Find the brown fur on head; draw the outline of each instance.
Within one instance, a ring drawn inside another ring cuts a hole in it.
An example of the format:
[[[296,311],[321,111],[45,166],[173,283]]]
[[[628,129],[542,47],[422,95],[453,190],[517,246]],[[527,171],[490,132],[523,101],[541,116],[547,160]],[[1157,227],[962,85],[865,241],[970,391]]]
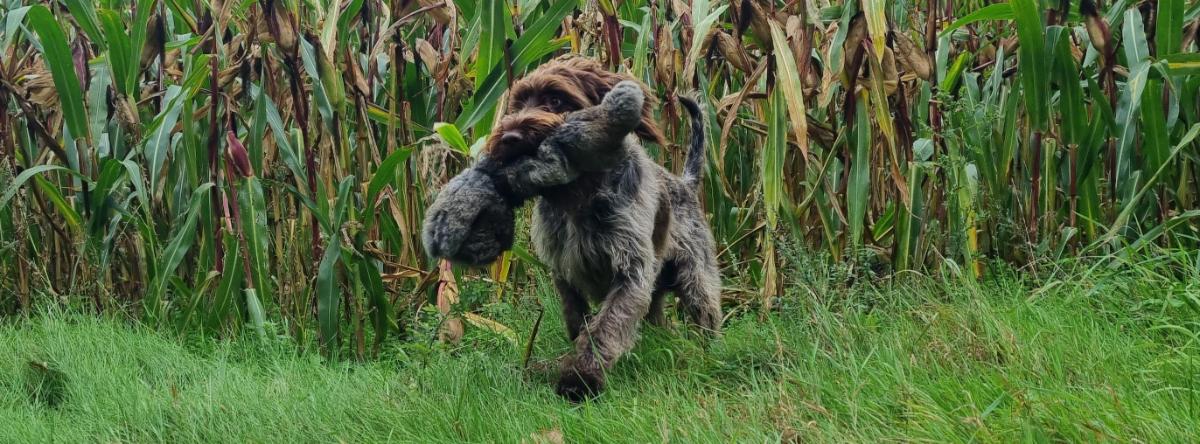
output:
[[[522,110],[503,116],[499,124],[490,135],[485,146],[485,152],[493,159],[502,164],[506,163],[510,160],[521,156],[534,154],[541,142],[557,128],[564,123],[564,114],[558,114],[538,109],[522,109]]]
[[[498,157],[506,159],[533,152],[545,137],[562,122],[563,116],[568,113],[600,104],[607,93],[622,80],[635,80],[629,76],[608,71],[598,62],[590,58],[568,55],[546,63],[513,85],[506,112],[499,125],[488,140],[486,152],[494,158]],[[657,104],[648,88],[639,82],[645,96],[640,125],[634,132],[645,141],[664,144],[665,139],[654,120],[652,111]],[[556,121],[549,115],[557,115]]]

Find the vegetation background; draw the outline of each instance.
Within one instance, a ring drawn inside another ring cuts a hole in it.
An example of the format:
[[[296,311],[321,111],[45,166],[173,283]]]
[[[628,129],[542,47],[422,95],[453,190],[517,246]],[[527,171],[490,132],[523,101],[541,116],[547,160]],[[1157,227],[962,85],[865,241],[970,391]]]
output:
[[[543,267],[520,245],[486,271],[461,270],[426,259],[418,241],[423,209],[442,182],[470,163],[514,79],[560,53],[588,54],[647,83],[663,101],[661,112],[671,143],[647,148],[666,165],[679,166],[687,137],[673,96],[696,90],[709,113],[709,157],[703,194],[718,242],[729,312],[770,311],[785,299],[791,247],[849,264],[846,282],[912,273],[977,279],[998,261],[1044,274],[1061,258],[1086,257],[1113,268],[1156,257],[1164,276],[1184,279],[1196,272],[1190,256],[1199,245],[1200,144],[1200,56],[1196,51],[1200,4],[1183,0],[1131,1],[964,0],[619,1],[247,0],[48,1],[2,0],[0,12],[0,314],[27,313],[39,303],[128,316],[154,326],[224,337],[281,333],[331,354],[364,358],[379,352],[389,337],[411,338],[411,326],[423,317],[437,316],[445,340],[460,337],[465,323],[515,338],[512,328],[482,314],[482,305],[518,300]],[[1160,297],[1173,304],[1200,308],[1195,292],[1171,291]]]
[[[0,441],[210,442],[215,441],[689,441],[1190,441],[1200,434],[1200,53],[1200,2],[1179,0],[505,0],[0,0]],[[590,55],[645,82],[657,94],[670,143],[646,148],[667,167],[678,168],[689,138],[673,96],[696,92],[707,110],[709,151],[703,196],[719,246],[727,320],[723,337],[706,346],[681,334],[645,327],[640,345],[613,372],[603,401],[574,407],[556,398],[538,369],[568,348],[546,273],[522,242],[487,270],[465,270],[425,258],[418,240],[423,211],[441,184],[470,163],[514,79],[564,52]]]

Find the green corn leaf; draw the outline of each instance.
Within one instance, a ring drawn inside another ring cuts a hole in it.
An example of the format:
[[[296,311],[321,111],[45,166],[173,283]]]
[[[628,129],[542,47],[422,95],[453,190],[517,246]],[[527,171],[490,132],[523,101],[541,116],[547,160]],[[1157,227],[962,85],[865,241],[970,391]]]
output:
[[[63,0],[75,20],[91,40],[103,49],[106,48],[107,42],[105,36],[101,31],[100,21],[96,10],[91,0]]]
[[[1052,44],[1052,67],[1053,75],[1060,91],[1059,108],[1062,121],[1062,129],[1064,141],[1068,144],[1079,146],[1085,143],[1084,138],[1087,131],[1088,120],[1088,113],[1085,107],[1084,96],[1079,76],[1080,70],[1070,50],[1069,35],[1063,27],[1055,27],[1050,30]]]
[[[246,177],[238,191],[238,195],[243,235],[249,257],[252,279],[256,292],[255,297],[268,301],[274,300],[271,276],[269,248],[270,236],[267,223],[267,210],[262,188],[257,177]]]
[[[28,25],[39,35],[46,65],[51,72],[66,124],[73,137],[89,139],[87,123],[87,112],[79,79],[75,71],[72,53],[67,43],[66,37],[54,16],[45,6],[35,5],[27,13]]]
[[[844,66],[844,58],[843,49],[845,40],[850,29],[852,21],[856,15],[858,2],[848,1],[843,3],[841,10],[841,16],[838,27],[830,46],[829,55],[830,65],[828,69],[834,72],[841,71]]]
[[[25,6],[6,11],[5,17],[5,24],[3,37],[0,41],[0,54],[7,54],[8,50],[13,38],[20,33],[20,26],[23,22],[28,12],[33,6]]]
[[[410,147],[396,150],[387,157],[378,167],[368,185],[367,197],[365,203],[369,211],[375,207],[375,203],[379,194],[383,188],[395,180],[396,173],[396,169],[406,161],[413,151]]]
[[[65,172],[79,178],[90,185],[92,184],[90,179],[73,170],[62,166],[54,165],[40,165],[25,169],[21,173],[17,175],[0,196],[0,208],[6,208],[9,202],[24,183],[36,175],[52,171],[60,171]]]
[[[1126,11],[1125,18],[1122,28],[1122,47],[1125,53],[1127,63],[1131,71],[1137,69],[1138,66],[1149,63],[1150,54],[1141,14],[1137,8],[1133,8]]]
[[[1184,0],[1158,0],[1157,25],[1155,33],[1156,44],[1155,51],[1160,56],[1179,52],[1182,40],[1184,23]]]
[[[100,10],[100,21],[108,38],[108,65],[113,71],[113,77],[116,88],[123,95],[131,95],[132,82],[129,81],[138,68],[134,65],[132,44],[129,36],[125,35],[126,24],[121,21],[121,14],[108,10]]]
[[[982,21],[1013,20],[1014,16],[1013,8],[1010,3],[995,3],[976,10],[956,20],[940,33],[939,37],[943,37],[947,36],[957,29],[970,24]]]
[[[475,73],[475,83],[477,87],[481,85],[487,74],[495,67],[502,64],[504,60],[505,43],[508,36],[512,34],[512,25],[507,2],[500,0],[483,0],[479,11],[481,23],[481,32],[475,62],[472,67]]]
[[[1047,119],[1047,106],[1048,70],[1046,69],[1044,31],[1041,12],[1038,0],[1011,0],[1011,4],[1016,22],[1019,46],[1020,73],[1025,94],[1026,111],[1029,114],[1034,131],[1046,129]]]
[[[722,5],[712,9],[709,0],[693,0],[691,3],[692,8],[691,17],[695,20],[692,28],[694,35],[701,36],[706,36],[714,23],[728,7],[728,5]],[[704,42],[703,38],[695,38],[687,52],[683,74],[683,79],[691,79],[695,73],[697,61],[702,60],[703,58],[700,51]]]
[[[871,126],[868,111],[869,106],[868,98],[865,93],[857,96],[856,116],[851,141],[854,148],[854,156],[851,160],[850,176],[846,196],[848,213],[847,217],[850,230],[850,243],[857,248],[862,245],[867,206],[870,200],[870,176],[871,170],[870,159],[872,140]]]
[[[275,103],[261,88],[255,85],[256,93],[265,109],[267,121],[277,148],[277,153],[291,172],[298,185],[303,185],[307,176],[305,167],[299,155],[288,137],[288,133]],[[307,186],[300,186],[301,190],[307,191]],[[302,192],[302,196],[307,194]]]
[[[41,176],[34,176],[33,179],[35,184],[42,193],[47,197],[66,223],[69,228],[74,232],[80,232],[82,223],[80,215],[74,209],[63,196],[56,185],[48,181]]]
[[[341,294],[338,289],[337,268],[341,253],[340,236],[330,237],[323,257],[318,268],[316,283],[318,321],[322,347],[326,350],[333,350],[338,342]]]
[[[251,288],[246,288],[244,292],[245,301],[250,322],[259,337],[264,339],[266,338],[265,323],[265,316],[263,307],[255,289]]]
[[[1200,74],[1200,53],[1177,53],[1169,55],[1164,59],[1168,70],[1172,75],[1180,76],[1191,75],[1196,75]]]
[[[150,126],[151,130],[143,148],[143,154],[148,162],[150,185],[150,189],[157,193],[162,168],[171,151],[173,130],[183,109],[183,102],[182,98],[186,95],[179,86],[171,85],[166,92],[165,108],[155,119]]]
[[[361,282],[365,288],[369,305],[370,316],[375,333],[375,346],[377,350],[388,335],[388,332],[394,324],[391,317],[391,309],[384,284],[381,278],[381,272],[371,259],[360,255],[356,255],[357,264],[356,268]]]
[[[1123,30],[1123,44],[1130,69],[1130,75],[1126,83],[1117,112],[1117,135],[1116,182],[1118,195],[1125,196],[1131,195],[1135,142],[1140,135],[1138,123],[1141,103],[1151,69],[1148,47],[1143,29],[1141,15],[1134,7],[1126,12]]]
[[[224,268],[221,272],[221,278],[213,295],[213,301],[205,316],[208,327],[215,329],[225,320],[232,318],[239,319],[240,314],[236,297],[244,282],[242,258],[238,246],[236,237],[227,235],[224,239],[224,255],[223,260]]]
[[[767,118],[768,128],[767,141],[762,150],[761,168],[763,203],[766,214],[768,232],[776,229],[780,209],[783,203],[783,165],[787,146],[786,101],[781,88],[776,88],[768,103]]]
[[[339,184],[338,192],[334,208],[334,213],[330,218],[333,222],[331,229],[335,231],[330,233],[331,238],[340,235],[336,230],[340,230],[346,217],[347,208],[349,207],[351,198],[350,192],[355,181],[355,176],[347,176]]]
[[[454,124],[440,122],[434,124],[434,129],[450,147],[467,156],[471,156],[470,148],[460,130]]]
[[[122,80],[125,85],[124,91],[136,98],[140,95],[137,88],[138,78],[141,69],[140,62],[142,53],[147,41],[147,36],[151,15],[158,1],[154,0],[137,1],[136,15],[133,23],[142,24],[137,26],[130,26],[130,51],[129,58],[126,63],[129,68],[126,71],[126,77]]]
[[[1148,171],[1155,171],[1160,167],[1165,164],[1170,144],[1166,120],[1163,107],[1162,92],[1165,85],[1161,80],[1152,79],[1147,82],[1147,87],[1143,94],[1143,103],[1141,107],[1142,140],[1143,170]]]
[[[156,273],[148,289],[143,308],[151,319],[160,319],[165,307],[161,305],[175,271],[182,262],[197,234],[197,227],[200,211],[204,203],[208,201],[208,192],[214,185],[210,182],[200,186],[193,191],[187,211],[182,216],[182,220],[173,227],[170,240],[163,251],[156,268]]]

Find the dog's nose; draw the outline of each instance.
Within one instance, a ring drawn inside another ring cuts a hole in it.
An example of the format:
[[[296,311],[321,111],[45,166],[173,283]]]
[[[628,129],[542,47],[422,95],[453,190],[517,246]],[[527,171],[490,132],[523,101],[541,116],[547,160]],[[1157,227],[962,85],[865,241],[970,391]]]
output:
[[[500,143],[508,145],[517,144],[522,142],[524,138],[520,132],[516,131],[507,131],[502,134],[500,138]]]

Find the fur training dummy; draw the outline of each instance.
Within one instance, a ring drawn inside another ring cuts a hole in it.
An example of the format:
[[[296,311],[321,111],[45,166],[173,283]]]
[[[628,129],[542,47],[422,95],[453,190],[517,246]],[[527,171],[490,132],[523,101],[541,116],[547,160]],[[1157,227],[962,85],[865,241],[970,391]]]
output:
[[[493,137],[488,149],[475,165],[456,176],[443,187],[427,211],[421,239],[427,252],[432,257],[444,258],[461,265],[482,266],[493,261],[513,244],[516,208],[543,189],[569,183],[582,172],[599,171],[612,167],[625,157],[630,149],[641,149],[633,132],[640,123],[644,92],[635,82],[626,81],[618,84],[606,95],[600,105],[570,113],[560,125],[550,124],[527,130],[520,143],[506,143],[502,134]],[[529,139],[540,140],[535,146]]]

